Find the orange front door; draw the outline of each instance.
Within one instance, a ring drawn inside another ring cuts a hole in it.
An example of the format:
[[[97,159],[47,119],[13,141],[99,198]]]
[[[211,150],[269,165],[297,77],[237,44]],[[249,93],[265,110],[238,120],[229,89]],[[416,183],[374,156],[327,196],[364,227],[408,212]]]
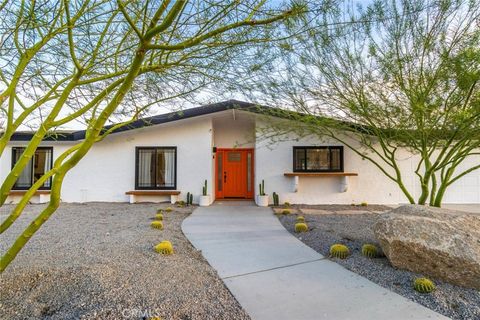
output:
[[[217,174],[216,195],[217,198],[253,198],[253,149],[218,149],[216,157],[216,176]]]

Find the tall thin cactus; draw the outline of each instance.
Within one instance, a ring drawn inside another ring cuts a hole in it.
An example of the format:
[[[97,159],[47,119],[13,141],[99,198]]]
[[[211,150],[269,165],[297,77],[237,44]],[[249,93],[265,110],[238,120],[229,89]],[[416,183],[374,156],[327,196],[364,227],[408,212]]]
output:
[[[279,206],[279,195],[275,192],[273,192],[272,197],[273,197],[274,205],[275,206]]]
[[[203,196],[207,196],[207,180],[205,180],[203,188],[202,187],[203,191],[202,189]]]
[[[263,179],[261,184],[259,184],[259,192],[260,196],[265,196],[265,188],[264,181]]]

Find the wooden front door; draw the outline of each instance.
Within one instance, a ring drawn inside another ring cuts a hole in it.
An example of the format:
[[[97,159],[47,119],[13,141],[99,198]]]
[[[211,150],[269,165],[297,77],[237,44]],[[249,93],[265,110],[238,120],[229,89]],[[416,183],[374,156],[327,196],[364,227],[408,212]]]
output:
[[[217,149],[216,158],[216,198],[253,198],[253,149]]]

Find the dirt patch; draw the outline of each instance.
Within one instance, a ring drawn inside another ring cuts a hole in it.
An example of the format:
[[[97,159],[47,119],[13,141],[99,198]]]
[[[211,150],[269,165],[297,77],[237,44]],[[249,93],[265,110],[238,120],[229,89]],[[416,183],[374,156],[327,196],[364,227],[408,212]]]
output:
[[[139,319],[157,316],[167,319],[245,319],[249,318],[225,286],[214,270],[192,246],[181,232],[181,223],[192,211],[192,207],[180,208],[166,204],[139,204],[89,203],[85,204],[63,204],[54,215],[31,240],[17,258],[1,276],[0,315],[5,319],[41,318],[46,319]],[[2,254],[16,236],[44,206],[31,204],[15,224],[0,237],[0,247]],[[164,214],[164,230],[153,229],[149,226],[158,208],[170,207],[174,208],[173,212]],[[174,246],[175,254],[171,256],[161,256],[151,248],[163,240],[170,240]],[[13,206],[5,206],[0,209],[2,221]]]
[[[305,233],[298,234],[294,232],[294,226],[297,215],[279,216],[280,221],[286,229],[307,245],[325,256],[329,256],[329,249],[332,244],[339,243],[347,245],[353,253],[345,260],[332,258],[332,260],[382,286],[442,314],[454,319],[480,319],[480,292],[475,290],[456,286],[434,279],[438,289],[430,294],[420,294],[413,290],[412,285],[414,279],[422,275],[393,268],[385,257],[371,259],[364,257],[361,253],[362,244],[370,243],[378,245],[373,233],[372,228],[378,213],[361,211],[345,214],[346,210],[338,210],[347,206],[333,206],[334,210],[330,211],[330,214],[324,213],[329,210],[324,206],[304,207],[298,207],[305,218],[310,230]],[[323,214],[308,214],[307,210],[323,210]],[[380,208],[375,207],[375,212]]]

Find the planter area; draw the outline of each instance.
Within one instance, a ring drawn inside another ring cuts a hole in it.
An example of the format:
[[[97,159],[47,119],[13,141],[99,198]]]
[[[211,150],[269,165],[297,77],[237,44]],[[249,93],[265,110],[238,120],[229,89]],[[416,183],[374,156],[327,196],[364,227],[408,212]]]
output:
[[[364,243],[371,243],[379,246],[373,234],[372,227],[378,215],[390,208],[382,206],[347,206],[343,205],[307,206],[295,205],[289,210],[290,214],[282,214],[282,208],[275,208],[281,222],[285,228],[303,242],[318,252],[328,257],[330,246],[336,243],[345,244],[350,250],[351,254],[345,259],[331,258],[332,260],[380,285],[453,319],[480,319],[480,291],[457,286],[432,278],[436,285],[436,290],[428,294],[417,293],[413,288],[413,280],[424,275],[394,268],[384,256],[377,258],[367,258],[361,254],[361,249]],[[295,233],[296,218],[300,215],[304,216],[309,229],[307,232]]]

